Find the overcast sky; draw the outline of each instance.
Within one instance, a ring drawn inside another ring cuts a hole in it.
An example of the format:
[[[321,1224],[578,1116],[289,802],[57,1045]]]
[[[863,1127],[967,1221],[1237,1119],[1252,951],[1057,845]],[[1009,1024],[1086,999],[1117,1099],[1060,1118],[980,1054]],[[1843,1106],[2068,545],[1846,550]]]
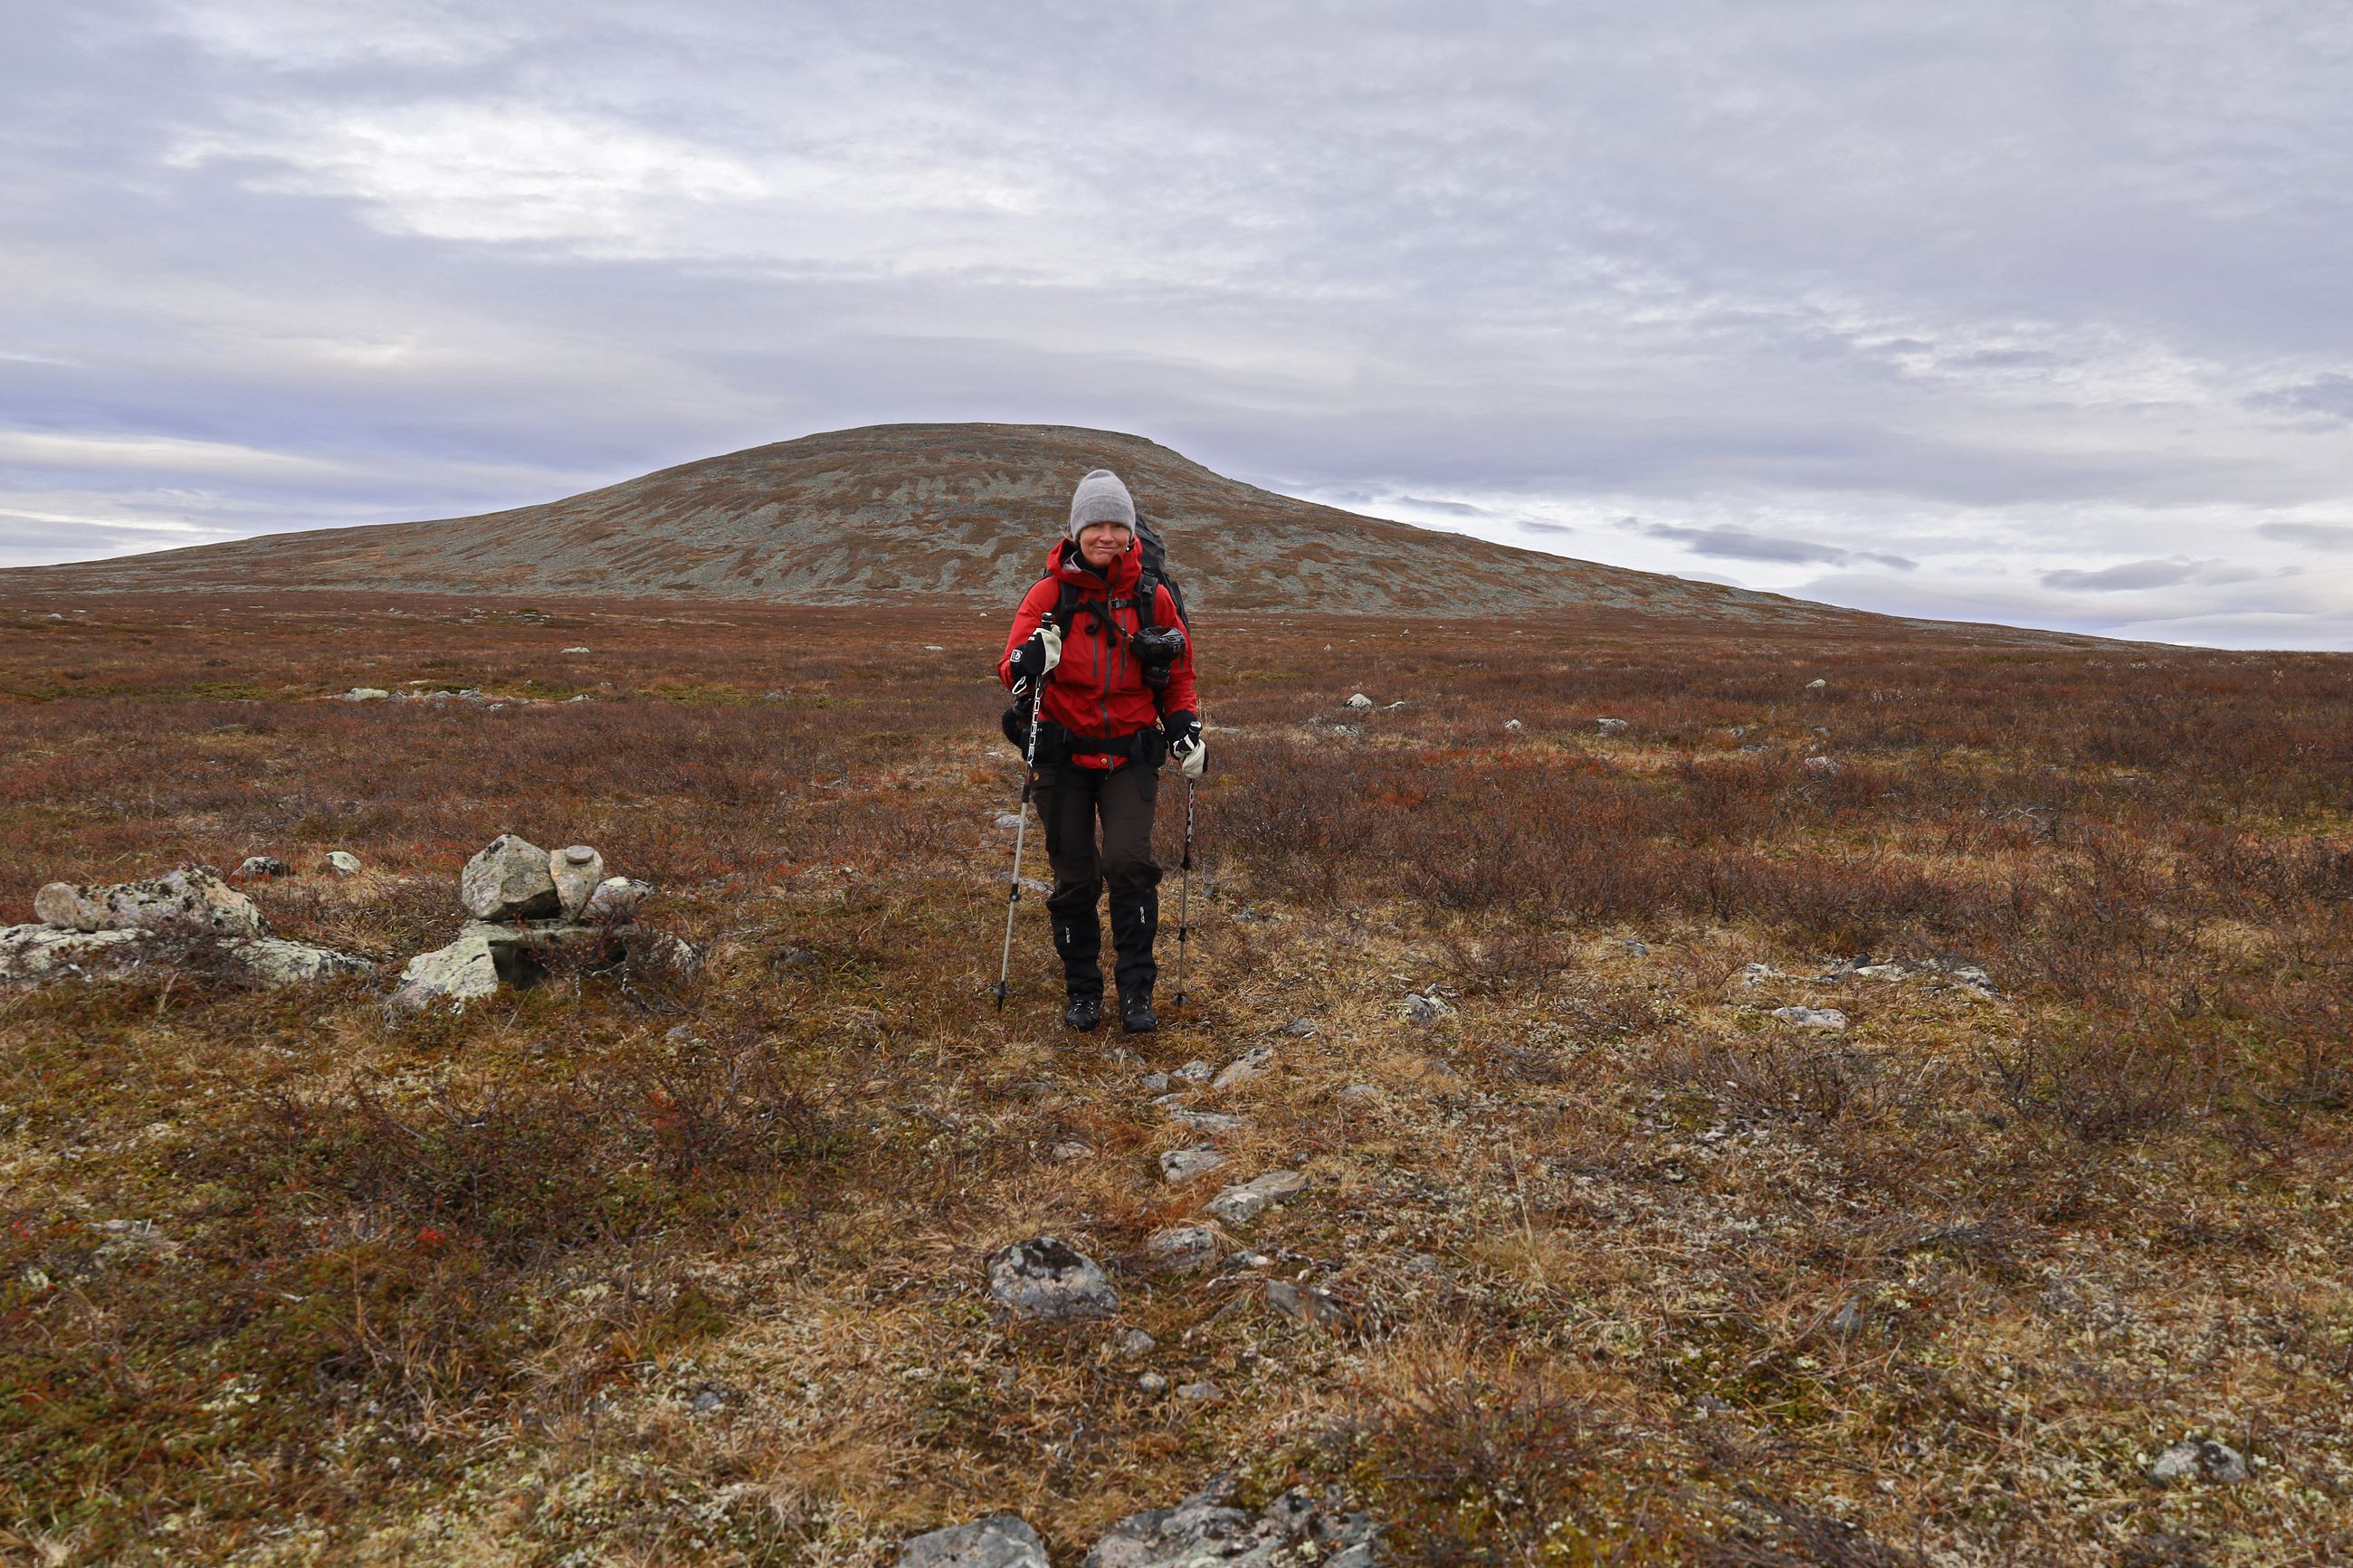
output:
[[[2225,645],[2353,648],[2353,15],[2341,0],[1439,4],[939,4],[553,0],[0,0],[0,565],[78,559],[290,528],[451,515],[554,498],[671,463],[814,431],[883,421],[987,419],[1120,427],[1272,489],[1544,550],[1883,609]]]

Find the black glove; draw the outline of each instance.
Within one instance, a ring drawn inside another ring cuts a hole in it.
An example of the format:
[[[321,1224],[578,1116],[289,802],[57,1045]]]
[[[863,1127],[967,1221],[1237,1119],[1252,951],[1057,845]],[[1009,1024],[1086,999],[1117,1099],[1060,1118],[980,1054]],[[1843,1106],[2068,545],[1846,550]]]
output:
[[[1189,779],[1200,779],[1206,767],[1206,753],[1198,715],[1188,710],[1175,710],[1164,716],[1163,730],[1169,757],[1177,763],[1184,776]]]
[[[1060,661],[1063,635],[1050,623],[1039,627],[1015,653],[1010,662],[1010,669],[1018,679],[1037,679],[1051,670]]]

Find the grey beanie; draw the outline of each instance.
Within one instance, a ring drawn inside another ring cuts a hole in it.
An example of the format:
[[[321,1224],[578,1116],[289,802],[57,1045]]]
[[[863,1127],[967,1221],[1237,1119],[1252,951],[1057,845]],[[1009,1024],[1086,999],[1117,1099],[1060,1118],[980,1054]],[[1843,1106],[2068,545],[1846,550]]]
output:
[[[1132,498],[1119,477],[1110,469],[1099,468],[1088,472],[1078,483],[1071,500],[1066,537],[1075,542],[1082,529],[1091,523],[1115,522],[1134,531],[1136,516]]]

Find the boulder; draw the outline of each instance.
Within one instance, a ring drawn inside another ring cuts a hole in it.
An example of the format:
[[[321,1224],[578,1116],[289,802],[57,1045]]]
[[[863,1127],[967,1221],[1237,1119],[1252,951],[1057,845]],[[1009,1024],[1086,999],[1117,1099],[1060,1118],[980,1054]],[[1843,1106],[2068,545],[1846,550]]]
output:
[[[347,877],[358,874],[363,868],[363,864],[359,857],[348,851],[337,850],[329,853],[325,860],[325,868],[332,874],[341,877]]]
[[[244,937],[268,935],[268,924],[251,900],[204,866],[176,869],[158,878],[128,883],[79,886],[57,881],[42,888],[36,896],[35,912],[41,921],[56,928],[83,931],[139,929]]]
[[[1271,1205],[1288,1200],[1309,1188],[1307,1176],[1294,1170],[1278,1170],[1223,1189],[1208,1205],[1208,1213],[1229,1224],[1245,1224],[1256,1218]]]
[[[1049,1560],[1043,1542],[1033,1528],[1016,1515],[1004,1515],[936,1531],[909,1540],[897,1560],[897,1568],[1048,1568]]]
[[[986,1264],[991,1297],[1016,1318],[1048,1321],[1067,1321],[1107,1318],[1116,1310],[1117,1297],[1099,1265],[1056,1237],[1040,1237],[1009,1245],[991,1254]]]
[[[1168,1227],[1155,1233],[1146,1240],[1145,1252],[1153,1266],[1166,1269],[1187,1271],[1215,1267],[1224,1252],[1224,1239],[1215,1228],[1200,1226]]]
[[[590,896],[584,911],[587,918],[625,924],[633,920],[638,905],[654,890],[651,884],[630,878],[612,877],[600,882]]]
[[[1271,1047],[1258,1047],[1230,1063],[1218,1073],[1213,1083],[1214,1088],[1221,1090],[1230,1089],[1263,1076],[1274,1059]]]
[[[81,965],[102,955],[126,952],[149,940],[145,931],[132,930],[72,931],[38,923],[0,927],[0,984],[34,984],[81,972]]]
[[[561,914],[575,920],[583,915],[596,891],[605,879],[605,863],[600,853],[590,846],[572,845],[550,857],[550,875],[558,894]]]
[[[1083,1559],[1082,1568],[1177,1568],[1178,1564],[1210,1563],[1239,1557],[1248,1545],[1254,1521],[1249,1511],[1226,1505],[1231,1490],[1230,1477],[1216,1477],[1207,1488],[1169,1509],[1143,1510],[1121,1520],[1095,1543]],[[1198,1382],[1179,1387],[1178,1396],[1198,1401],[1215,1396],[1214,1385]]]
[[[468,861],[460,875],[460,900],[467,911],[478,920],[490,921],[546,917],[560,913],[562,901],[553,876],[549,853],[513,835],[502,834]]]
[[[2244,1457],[2234,1448],[2209,1438],[2184,1439],[2166,1448],[2145,1472],[2150,1480],[2163,1486],[2189,1480],[2217,1485],[2233,1485],[2247,1481],[2251,1473]]]
[[[1158,1160],[1163,1181],[1172,1184],[1188,1182],[1228,1163],[1228,1156],[1214,1150],[1206,1148],[1190,1148],[1165,1152]]]
[[[460,1008],[470,1000],[495,993],[501,982],[492,948],[482,926],[470,924],[458,939],[441,948],[417,955],[406,963],[391,1000],[394,1005],[421,1009],[446,1003]]]
[[[233,940],[222,943],[222,950],[246,968],[255,980],[269,986],[320,983],[341,975],[361,973],[371,967],[366,960],[347,952],[282,938],[262,937]]]

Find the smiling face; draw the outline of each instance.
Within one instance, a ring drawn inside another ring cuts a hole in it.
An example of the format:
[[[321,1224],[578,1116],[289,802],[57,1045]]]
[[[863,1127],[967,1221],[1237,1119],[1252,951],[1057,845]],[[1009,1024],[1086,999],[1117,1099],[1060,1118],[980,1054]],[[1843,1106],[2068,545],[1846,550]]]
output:
[[[1126,526],[1114,522],[1094,522],[1082,528],[1078,541],[1081,552],[1087,563],[1099,569],[1105,568],[1133,547],[1134,534]]]

